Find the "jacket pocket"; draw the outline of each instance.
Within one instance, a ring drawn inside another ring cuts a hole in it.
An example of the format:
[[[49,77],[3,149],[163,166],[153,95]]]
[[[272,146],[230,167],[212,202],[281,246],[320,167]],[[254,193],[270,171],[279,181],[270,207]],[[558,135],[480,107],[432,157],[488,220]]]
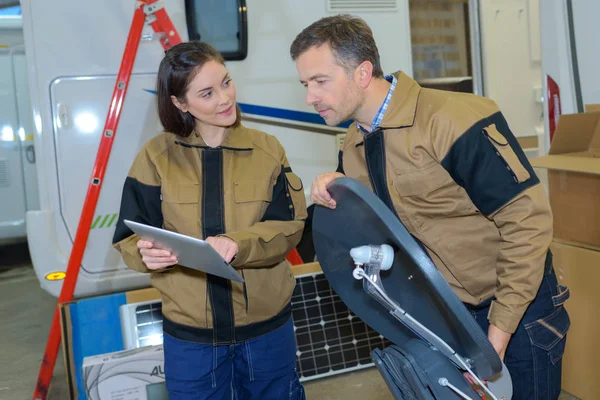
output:
[[[570,318],[565,308],[561,305],[553,313],[546,317],[525,325],[526,330],[532,344],[548,353],[549,360],[552,364],[556,364],[563,356],[566,342],[566,335],[570,325]]]
[[[210,316],[207,313],[207,290],[206,273],[199,271],[179,266],[176,266],[167,273],[152,273],[150,279],[151,285],[161,293],[162,305],[162,314],[174,322],[181,324],[199,327],[207,329]]]
[[[286,202],[285,202],[290,214],[291,219],[299,218],[304,220],[307,216],[307,212],[305,200],[304,188],[302,180],[288,168],[284,170],[284,183],[283,181]],[[280,214],[282,216],[286,215],[285,211],[284,213]],[[275,197],[272,201],[276,201]],[[274,194],[275,196],[275,189]]]
[[[508,171],[510,172],[517,183],[522,183],[531,178],[530,174],[520,161],[517,155],[506,139],[498,130],[494,124],[484,128],[483,133],[494,148],[497,156],[501,158],[504,162]]]
[[[434,191],[449,184],[453,181],[451,176],[444,170],[442,166],[438,164],[435,164],[419,171],[399,174],[395,177],[395,185],[399,195],[405,197],[423,195]]]
[[[264,180],[248,181],[234,182],[234,189],[235,213],[235,230],[241,230],[249,227],[260,221],[272,199],[273,181],[266,179]]]
[[[259,180],[253,181],[234,182],[234,194],[236,203],[244,203],[258,201],[270,202],[272,197],[272,190],[273,182],[266,180]]]
[[[248,309],[247,313],[248,317],[248,323],[253,323],[266,320],[278,314],[290,301],[295,285],[296,281],[287,261],[285,260],[273,267],[259,268],[249,268],[244,270],[244,277],[246,284],[246,288]]]
[[[470,199],[463,188],[456,184],[450,175],[441,165],[436,163],[419,171],[399,174],[394,178],[394,187],[398,196],[392,196],[397,211],[403,222],[408,221],[413,228],[418,229],[434,220],[475,214],[478,212],[475,206]]]
[[[296,192],[302,191],[304,187],[302,182],[301,180],[294,172],[288,171],[289,172],[285,172],[285,175],[288,187],[292,190]]]
[[[196,237],[201,237],[200,220],[200,202],[201,186],[197,184],[170,182],[163,182],[161,189],[162,200],[163,224],[166,229],[175,231],[184,234]]]

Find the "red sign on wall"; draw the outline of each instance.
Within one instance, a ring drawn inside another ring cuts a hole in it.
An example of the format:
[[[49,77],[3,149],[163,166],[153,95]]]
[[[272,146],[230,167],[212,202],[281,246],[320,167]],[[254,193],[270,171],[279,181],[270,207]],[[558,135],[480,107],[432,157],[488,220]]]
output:
[[[548,106],[549,128],[550,142],[552,141],[561,113],[562,115],[560,96],[560,90],[558,84],[549,76],[547,76],[547,102]]]

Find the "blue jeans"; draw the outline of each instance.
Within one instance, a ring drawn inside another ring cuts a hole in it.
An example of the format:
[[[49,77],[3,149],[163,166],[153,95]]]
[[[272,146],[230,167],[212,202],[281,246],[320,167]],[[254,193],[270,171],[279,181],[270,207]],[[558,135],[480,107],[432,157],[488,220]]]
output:
[[[563,305],[569,296],[569,290],[566,286],[558,285],[550,255],[547,261],[545,273],[536,298],[530,305],[512,337],[507,348],[504,361],[510,373],[513,384],[513,400],[557,400],[561,391],[562,357],[565,349],[566,337],[570,324],[569,316]],[[479,307],[467,306],[483,330],[487,334],[489,323],[487,319],[490,301]]]
[[[237,399],[241,400],[264,399],[276,399],[305,400],[305,395],[296,370],[296,343],[291,318],[285,325],[274,331],[254,339],[232,345],[218,346],[181,341],[164,333],[164,361],[166,384],[170,400]]]

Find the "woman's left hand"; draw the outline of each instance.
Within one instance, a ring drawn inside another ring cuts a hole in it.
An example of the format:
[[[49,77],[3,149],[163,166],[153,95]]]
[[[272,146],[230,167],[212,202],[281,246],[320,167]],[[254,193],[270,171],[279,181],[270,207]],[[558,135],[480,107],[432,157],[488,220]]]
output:
[[[234,241],[228,238],[224,237],[209,237],[204,240],[213,247],[221,256],[229,264],[239,250],[238,244]]]

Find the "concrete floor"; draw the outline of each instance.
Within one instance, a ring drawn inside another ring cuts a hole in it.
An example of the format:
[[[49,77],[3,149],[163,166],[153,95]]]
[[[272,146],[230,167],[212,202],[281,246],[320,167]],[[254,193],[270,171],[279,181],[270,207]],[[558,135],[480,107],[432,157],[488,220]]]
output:
[[[18,245],[4,246],[0,245],[0,322],[0,336],[2,340],[0,350],[0,400],[24,400],[31,399],[54,310],[57,300],[41,290],[31,266],[26,245]],[[304,384],[308,400],[352,400],[356,399],[389,400],[393,399],[386,386],[375,368],[369,369],[325,379],[310,381]],[[59,354],[49,394],[47,400],[69,400],[62,355]],[[564,394],[559,400],[576,400],[575,398]]]

